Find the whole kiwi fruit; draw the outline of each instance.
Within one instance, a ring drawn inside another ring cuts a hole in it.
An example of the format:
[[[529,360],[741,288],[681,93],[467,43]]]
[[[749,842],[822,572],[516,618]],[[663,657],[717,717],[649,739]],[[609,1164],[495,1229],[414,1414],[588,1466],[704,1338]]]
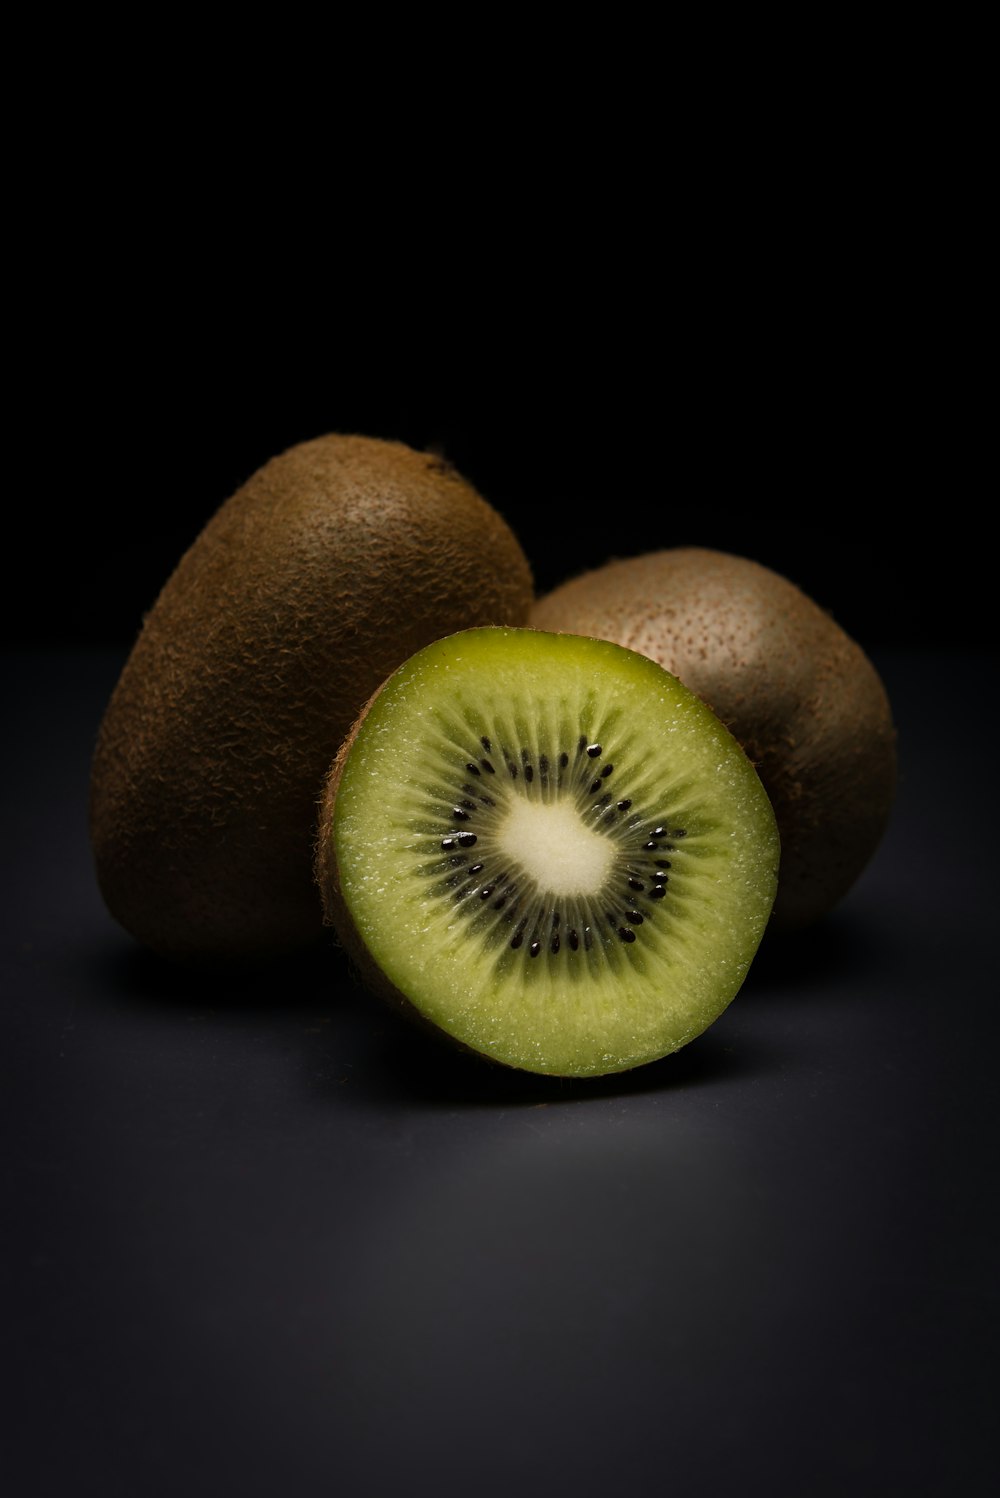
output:
[[[379,684],[410,654],[438,637],[475,625],[524,624],[533,594],[531,569],[519,542],[501,515],[447,461],[399,442],[335,432],[291,447],[265,464],[216,512],[177,565],[143,624],[103,716],[91,765],[90,830],[98,884],[110,913],[137,941],[167,957],[200,964],[237,963],[301,950],[323,936],[323,914],[311,869],[318,802],[330,763],[360,709]]]
[[[781,837],[781,872],[771,925],[785,930],[809,926],[841,900],[868,863],[886,828],[894,797],[897,768],[896,736],[886,688],[869,658],[837,621],[790,580],[750,558],[699,547],[680,547],[618,559],[562,583],[536,602],[529,618],[534,628],[597,636],[644,653],[677,676],[715,711],[749,755],[772,801]]]

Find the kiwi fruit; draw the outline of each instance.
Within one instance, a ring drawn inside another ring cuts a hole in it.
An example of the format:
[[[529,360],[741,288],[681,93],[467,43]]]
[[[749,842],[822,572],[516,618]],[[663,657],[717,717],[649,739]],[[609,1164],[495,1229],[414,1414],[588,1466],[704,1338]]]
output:
[[[770,915],[777,882],[779,840],[771,806],[752,764],[727,729],[693,692],[645,656],[615,644],[526,628],[472,628],[427,645],[396,670],[366,706],[333,763],[323,800],[315,867],[327,918],[368,984],[402,1010],[492,1062],[532,1072],[579,1077],[625,1071],[671,1053],[705,1031],[741,988]]]
[[[704,548],[684,547],[619,559],[564,582],[535,603],[529,620],[534,627],[608,639],[643,653],[680,678],[724,720],[754,764],[774,806],[782,843],[781,877],[771,923],[774,929],[803,929],[821,918],[848,892],[870,860],[886,828],[893,803],[897,771],[896,735],[887,690],[870,659],[834,618],[791,581],[752,559]]]
[[[330,761],[364,703],[390,672],[422,645],[470,625],[523,624],[534,593],[530,566],[515,535],[498,512],[441,457],[377,437],[333,433],[296,445],[265,463],[215,514],[179,562],[145,621],[103,715],[90,772],[90,831],[98,883],[109,912],[143,945],[180,962],[236,964],[297,951],[323,939],[323,913],[312,873],[317,806]]]

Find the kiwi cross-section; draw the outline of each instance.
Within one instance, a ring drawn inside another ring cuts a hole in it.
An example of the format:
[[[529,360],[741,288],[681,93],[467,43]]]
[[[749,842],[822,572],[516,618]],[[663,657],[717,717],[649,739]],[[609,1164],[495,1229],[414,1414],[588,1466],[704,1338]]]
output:
[[[764,931],[776,893],[779,841],[771,804],[752,765],[729,731],[691,691],[650,659],[610,642],[526,629],[491,627],[461,631],[418,652],[393,674],[368,705],[338,756],[326,787],[316,867],[328,918],[371,984],[468,1048],[513,1068],[581,1077],[622,1071],[664,1056],[703,1033],[739,991]]]

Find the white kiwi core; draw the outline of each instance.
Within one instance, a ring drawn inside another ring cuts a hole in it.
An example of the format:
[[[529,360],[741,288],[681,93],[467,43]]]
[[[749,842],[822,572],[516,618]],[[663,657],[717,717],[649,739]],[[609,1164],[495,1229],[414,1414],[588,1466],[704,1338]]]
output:
[[[585,895],[599,890],[609,875],[614,859],[614,845],[607,837],[584,826],[574,805],[568,802],[535,803],[520,799],[509,802],[497,838],[500,849],[523,868],[526,874],[555,896]]]

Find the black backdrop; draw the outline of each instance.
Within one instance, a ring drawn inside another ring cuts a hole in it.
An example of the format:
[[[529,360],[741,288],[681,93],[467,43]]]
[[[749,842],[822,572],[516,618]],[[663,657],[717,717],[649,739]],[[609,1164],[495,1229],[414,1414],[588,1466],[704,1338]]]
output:
[[[19,364],[19,412],[11,451],[22,455],[7,521],[15,576],[3,599],[3,636],[12,643],[128,644],[176,560],[217,506],[258,466],[285,447],[328,430],[352,431],[439,447],[507,518],[529,554],[539,591],[612,556],[690,542],[749,555],[793,578],[867,647],[980,645],[989,628],[980,489],[970,455],[978,417],[938,328],[914,315],[904,276],[891,296],[861,273],[845,279],[811,263],[747,288],[704,270],[695,288],[673,291],[616,279],[600,288],[551,277],[516,293],[500,282],[406,285],[311,268],[300,283],[287,256],[276,270],[239,274],[223,260],[176,275],[164,257],[77,275],[54,296]]]
[[[14,1122],[8,1192],[18,1296],[11,1325],[24,1494],[327,1491],[464,1493],[472,1470],[488,1491],[614,1488],[744,1491],[823,1495],[992,1491],[995,1340],[989,1307],[995,1260],[994,920],[984,810],[996,731],[980,710],[993,575],[976,462],[986,400],[965,371],[961,253],[942,269],[924,238],[923,195],[894,229],[898,192],[828,201],[829,174],[816,178],[809,224],[796,175],[783,225],[720,213],[708,231],[620,222],[614,263],[583,238],[541,247],[528,223],[465,225],[436,197],[454,254],[431,275],[416,272],[403,220],[344,248],[357,219],[283,217],[284,253],[254,242],[263,191],[248,193],[211,245],[150,176],[139,208],[130,182],[113,217],[90,197],[50,235],[41,275],[9,289],[23,329],[13,354],[2,639],[18,646],[128,646],[162,582],[209,515],[259,464],[292,443],[338,428],[439,446],[513,524],[544,589],[608,556],[690,541],[744,553],[791,575],[890,668],[906,768],[891,836],[851,903],[813,942],[755,966],[755,984],[708,1043],[673,1067],[586,1095],[500,1083],[483,1098],[458,1064],[380,1027],[344,975],[245,996],[191,988],[135,955],[98,902],[85,832],[87,757],[118,660],[103,651],[13,659],[16,731],[6,735],[5,1101]]]

